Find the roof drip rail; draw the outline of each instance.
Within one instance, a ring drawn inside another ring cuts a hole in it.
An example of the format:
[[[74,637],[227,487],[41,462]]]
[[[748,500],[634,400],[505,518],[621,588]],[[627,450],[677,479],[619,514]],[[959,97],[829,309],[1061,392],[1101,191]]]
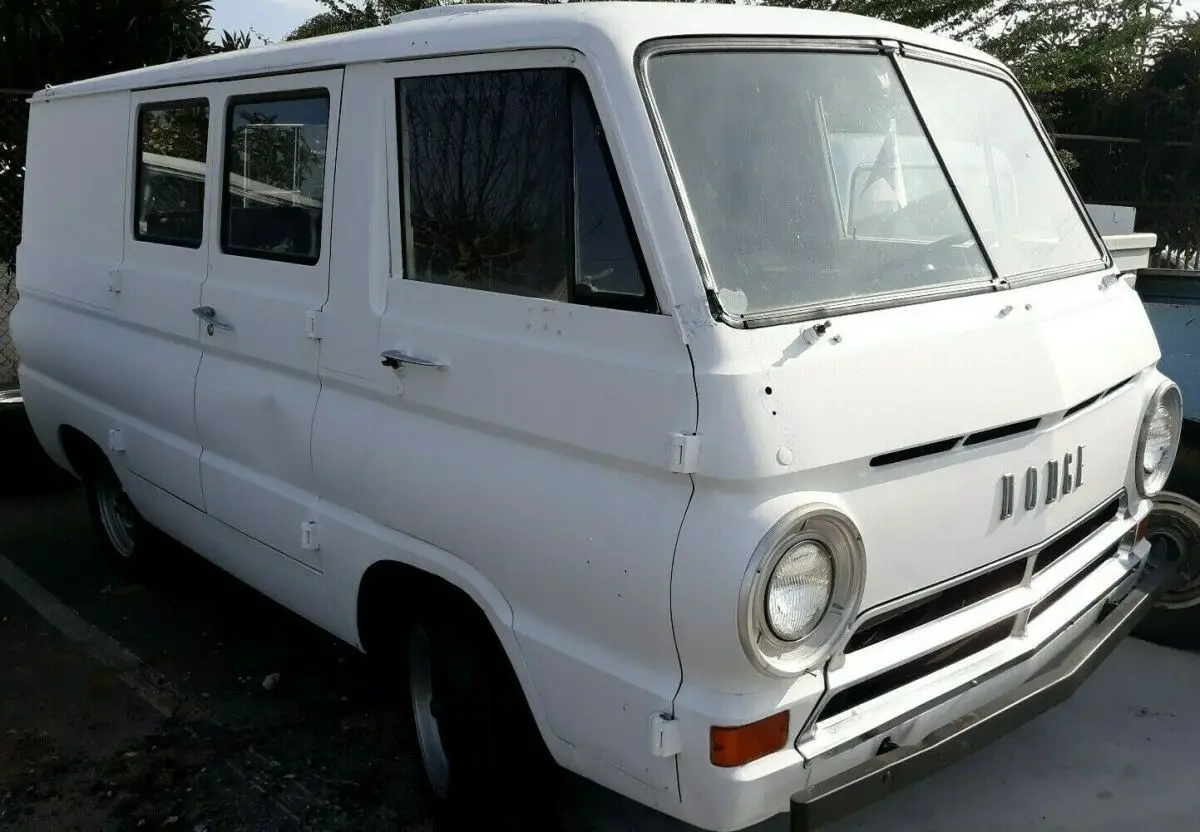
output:
[[[480,11],[493,11],[501,9],[516,7],[527,7],[540,5],[536,3],[520,2],[477,3],[464,2],[462,3],[449,3],[402,13],[392,16],[389,20],[389,25],[406,23],[414,21]]]

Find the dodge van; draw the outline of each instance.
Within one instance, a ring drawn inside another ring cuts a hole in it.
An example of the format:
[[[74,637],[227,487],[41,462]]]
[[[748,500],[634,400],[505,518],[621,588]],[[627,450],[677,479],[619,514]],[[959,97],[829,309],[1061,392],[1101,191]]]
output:
[[[812,829],[942,765],[1065,698],[1156,603],[1175,566],[1146,540],[1145,519],[1173,464],[1182,431],[1179,389],[1156,368],[1160,349],[1135,290],[1121,277],[1013,74],[994,58],[954,41],[864,17],[734,4],[577,3],[458,5],[407,14],[371,30],[250,49],[50,87],[33,96],[14,335],[26,408],[46,452],[81,479],[104,547],[121,563],[169,556],[161,538],[174,539],[353,646],[403,669],[430,794],[450,811],[473,806],[500,818],[549,799],[547,772],[571,771],[669,817],[705,830],[738,830],[781,816],[797,830]]]

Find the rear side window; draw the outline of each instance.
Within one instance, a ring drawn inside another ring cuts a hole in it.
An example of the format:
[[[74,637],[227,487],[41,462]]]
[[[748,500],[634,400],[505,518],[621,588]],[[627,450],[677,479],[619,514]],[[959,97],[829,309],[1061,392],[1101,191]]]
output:
[[[314,265],[320,259],[323,224],[323,205],[330,102],[326,91],[308,91],[301,93],[232,99],[226,123],[225,188],[222,210],[222,250],[230,254]]]
[[[563,69],[528,69],[399,79],[396,92],[404,232],[405,274],[408,279],[522,296],[643,310],[656,308],[596,112],[581,74]]]
[[[209,106],[206,100],[148,104],[139,109],[138,128],[138,157],[134,221],[134,235],[137,240],[194,248],[200,248],[203,236],[204,204],[207,175],[207,152],[209,121]]]

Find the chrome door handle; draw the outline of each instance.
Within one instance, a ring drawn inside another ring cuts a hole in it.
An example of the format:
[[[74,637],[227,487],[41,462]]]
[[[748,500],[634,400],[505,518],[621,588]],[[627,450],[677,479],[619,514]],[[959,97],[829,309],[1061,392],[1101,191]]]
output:
[[[398,350],[386,350],[381,353],[382,365],[394,369],[398,369],[404,364],[441,369],[446,369],[450,364],[446,361],[420,357]]]
[[[213,326],[224,330],[233,330],[231,326],[219,320],[214,308],[210,306],[203,306],[192,309],[193,313],[203,320],[209,327],[209,334],[211,334]]]

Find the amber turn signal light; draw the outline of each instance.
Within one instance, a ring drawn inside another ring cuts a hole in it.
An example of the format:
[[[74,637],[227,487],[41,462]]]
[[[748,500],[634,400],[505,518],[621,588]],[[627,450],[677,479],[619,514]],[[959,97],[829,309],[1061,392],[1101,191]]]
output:
[[[714,766],[727,768],[741,766],[786,747],[789,730],[789,712],[784,711],[753,723],[736,727],[712,727],[710,731],[710,760]]]

